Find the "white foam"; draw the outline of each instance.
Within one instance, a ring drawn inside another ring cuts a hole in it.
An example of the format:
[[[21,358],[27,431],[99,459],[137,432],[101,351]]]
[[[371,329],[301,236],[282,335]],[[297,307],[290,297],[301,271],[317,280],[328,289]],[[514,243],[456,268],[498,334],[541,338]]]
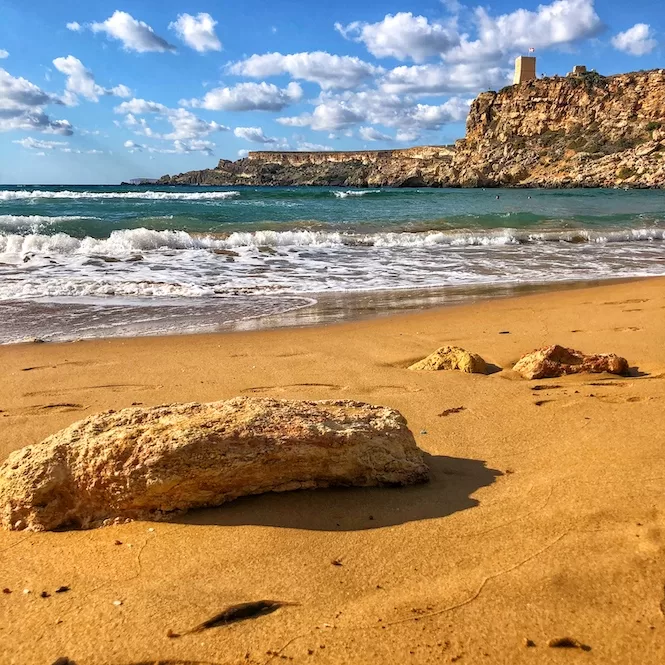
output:
[[[364,196],[368,194],[373,194],[380,193],[382,190],[363,190],[359,191],[351,190],[346,191],[333,191],[334,197],[343,199],[350,197],[359,197]]]
[[[80,216],[53,216],[31,215],[0,215],[0,234],[6,229],[13,230],[24,230],[29,229],[36,233],[40,229],[48,227],[54,224],[93,219],[99,219],[94,217]]]
[[[224,200],[239,197],[240,191],[181,192],[142,191],[138,192],[111,192],[71,191],[67,190],[61,191],[31,190],[0,190],[0,201],[43,199],[134,199],[157,200]]]

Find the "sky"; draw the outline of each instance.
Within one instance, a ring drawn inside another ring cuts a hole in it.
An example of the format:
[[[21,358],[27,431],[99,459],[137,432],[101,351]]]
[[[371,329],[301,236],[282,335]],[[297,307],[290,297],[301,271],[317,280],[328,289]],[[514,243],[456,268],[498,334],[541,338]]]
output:
[[[213,167],[220,158],[235,160],[253,150],[353,150],[448,144],[463,136],[469,105],[477,93],[511,84],[514,58],[535,49],[538,75],[566,74],[577,63],[607,74],[662,67],[665,17],[653,0],[558,0],[541,4],[524,0],[499,0],[486,4],[456,0],[378,0],[321,2],[317,0],[136,0],[129,2],[26,0],[0,0],[0,182],[6,184],[102,184]]]

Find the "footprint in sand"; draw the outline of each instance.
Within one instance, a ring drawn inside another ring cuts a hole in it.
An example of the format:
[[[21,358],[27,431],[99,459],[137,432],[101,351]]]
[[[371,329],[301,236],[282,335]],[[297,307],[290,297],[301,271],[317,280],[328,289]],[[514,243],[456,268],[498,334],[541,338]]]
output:
[[[628,299],[630,300],[618,301],[608,301],[601,304],[608,305],[614,305],[635,304],[644,303],[649,301],[649,299]]]
[[[241,392],[248,393],[283,392],[290,390],[288,389],[311,388],[323,388],[335,392],[345,390],[347,387],[335,384],[315,383],[295,383],[297,384],[292,384],[269,386],[261,386],[244,389]]]
[[[103,385],[84,386],[78,387],[66,388],[55,390],[48,390],[28,392],[23,394],[24,397],[37,397],[41,396],[48,397],[56,397],[63,394],[80,393],[87,391],[106,390],[114,393],[138,391],[146,391],[160,389],[162,386],[147,384],[105,384]]]

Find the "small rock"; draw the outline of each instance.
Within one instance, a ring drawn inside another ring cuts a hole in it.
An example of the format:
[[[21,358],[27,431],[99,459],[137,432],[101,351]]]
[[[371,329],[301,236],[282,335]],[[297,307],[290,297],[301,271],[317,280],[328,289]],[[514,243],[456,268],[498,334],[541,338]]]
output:
[[[65,585],[58,587],[55,592],[55,593],[59,593],[57,594],[68,592],[70,589],[70,587]]]
[[[114,606],[121,606],[123,605],[123,601],[119,600],[114,600],[113,603]]]
[[[524,638],[523,642],[525,647],[529,648],[534,647],[536,646],[535,642],[532,640],[528,638]]]
[[[31,594],[31,590],[26,588],[24,589],[23,590],[23,594],[26,595]]]
[[[410,366],[408,370],[420,371],[457,370],[467,373],[474,373],[487,374],[488,370],[486,362],[478,355],[467,351],[459,347],[451,346],[445,346],[440,348],[429,356],[422,360]]]
[[[623,375],[627,374],[629,366],[626,359],[614,354],[586,355],[579,351],[557,345],[547,346],[525,355],[514,365],[513,369],[527,379],[538,379],[558,377],[564,375],[584,372],[593,373],[605,372]]]
[[[51,594],[46,591],[42,591],[40,594],[40,597],[43,598],[47,598],[51,597]]]
[[[10,594],[12,593],[11,589],[7,588],[3,588],[3,593],[6,594]]]
[[[586,651],[590,651],[591,647],[582,643],[576,639],[571,637],[567,637],[555,638],[548,641],[548,647],[552,648],[556,648],[579,649]]]

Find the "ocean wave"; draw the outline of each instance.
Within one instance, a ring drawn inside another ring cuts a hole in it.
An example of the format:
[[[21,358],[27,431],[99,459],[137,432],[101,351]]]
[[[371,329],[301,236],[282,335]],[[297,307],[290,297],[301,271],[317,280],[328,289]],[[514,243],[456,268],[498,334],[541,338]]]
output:
[[[358,191],[354,190],[350,190],[346,191],[334,191],[332,192],[336,198],[344,199],[350,197],[358,197],[365,196],[369,194],[379,194],[383,190],[362,190]]]
[[[0,234],[5,230],[16,231],[23,230],[30,230],[35,233],[42,229],[47,228],[55,224],[65,223],[75,221],[98,219],[98,218],[87,216],[53,216],[31,215],[0,215]]]
[[[67,190],[59,191],[37,190],[0,190],[0,201],[5,201],[39,199],[132,199],[155,200],[222,200],[235,198],[241,196],[239,191],[178,192],[145,191],[117,192],[71,191]]]
[[[510,229],[500,229],[484,233],[455,231],[397,232],[366,234],[311,230],[235,232],[227,236],[193,235],[184,231],[156,230],[138,228],[113,231],[107,239],[87,238],[80,239],[61,232],[51,235],[36,233],[25,235],[0,233],[0,253],[18,254],[35,253],[123,255],[139,251],[176,250],[255,249],[266,246],[275,247],[296,247],[333,248],[337,247],[416,248],[436,246],[496,246],[549,243],[582,243],[644,242],[665,240],[665,229],[651,228],[606,231],[564,230],[535,233]]]

